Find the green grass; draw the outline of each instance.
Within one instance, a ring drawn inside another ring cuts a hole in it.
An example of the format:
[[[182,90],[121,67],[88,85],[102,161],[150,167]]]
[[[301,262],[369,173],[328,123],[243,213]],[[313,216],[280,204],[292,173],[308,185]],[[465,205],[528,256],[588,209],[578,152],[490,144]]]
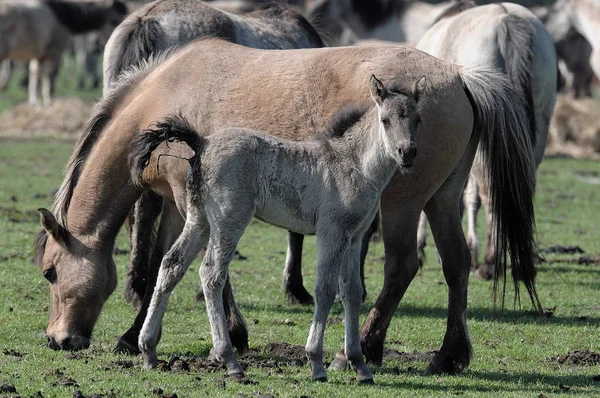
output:
[[[46,140],[35,141],[0,139],[0,343],[0,384],[12,383],[22,397],[28,397],[39,391],[46,397],[65,397],[80,389],[84,395],[114,392],[115,396],[151,396],[155,388],[184,397],[243,396],[273,395],[278,397],[413,396],[511,396],[546,397],[562,395],[595,396],[600,395],[600,382],[591,379],[599,374],[598,366],[561,365],[545,359],[577,350],[600,351],[600,264],[582,265],[573,262],[581,255],[548,255],[551,264],[543,264],[539,269],[538,288],[544,307],[554,308],[552,317],[536,317],[528,312],[529,304],[525,302],[523,310],[494,311],[490,283],[470,279],[469,323],[475,354],[469,369],[457,376],[426,376],[427,362],[420,361],[385,360],[382,367],[372,367],[377,386],[357,386],[351,372],[329,372],[330,380],[326,385],[309,382],[310,372],[307,367],[281,365],[277,368],[253,366],[256,361],[249,360],[248,376],[255,384],[240,384],[226,378],[224,371],[163,372],[142,370],[141,359],[111,353],[116,341],[132,322],[135,312],[124,302],[121,285],[109,300],[95,329],[92,346],[76,356],[47,349],[42,333],[47,323],[49,298],[48,285],[31,261],[33,237],[39,226],[36,208],[51,206],[51,192],[60,185],[62,169],[70,154],[73,142]],[[285,254],[286,232],[254,221],[243,238],[239,250],[249,259],[232,263],[231,270],[237,298],[250,327],[250,345],[261,359],[269,356],[259,351],[270,342],[284,342],[304,346],[312,314],[311,307],[291,307],[285,304],[281,286],[281,275]],[[590,256],[600,256],[600,191],[596,184],[600,171],[599,163],[567,159],[553,158],[544,160],[540,168],[536,205],[540,246],[578,245]],[[414,280],[400,306],[388,332],[387,347],[403,352],[439,350],[445,328],[447,289],[429,237],[426,265]],[[163,336],[159,348],[159,359],[168,361],[175,355],[207,356],[211,346],[209,327],[203,303],[195,303],[193,298],[198,282],[198,261],[174,292],[165,318]],[[363,318],[373,304],[382,284],[382,242],[372,243],[366,266],[368,297],[363,309]],[[343,337],[342,306],[336,303],[325,340],[328,362],[341,346]],[[305,285],[311,290],[314,283],[315,238],[308,238],[304,249]],[[126,271],[128,255],[116,255],[120,283]],[[116,243],[120,249],[129,248],[123,232]],[[62,385],[68,378],[73,379],[77,385]],[[510,293],[506,302],[513,303]]]

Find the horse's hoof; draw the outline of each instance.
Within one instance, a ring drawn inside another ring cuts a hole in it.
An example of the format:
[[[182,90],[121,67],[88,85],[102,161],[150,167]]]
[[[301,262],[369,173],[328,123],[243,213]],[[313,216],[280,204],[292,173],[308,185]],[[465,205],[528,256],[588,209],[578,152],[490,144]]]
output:
[[[327,376],[320,376],[316,377],[313,377],[312,380],[316,382],[320,382],[322,383],[327,382]]]
[[[286,291],[287,301],[288,305],[314,305],[314,300],[312,296],[302,287],[302,289],[298,289],[298,292],[294,292],[289,289]]]
[[[369,342],[362,340],[361,345],[362,351],[367,363],[373,364],[381,367],[383,360],[383,353],[384,343],[382,339],[376,339],[379,341],[369,341]],[[370,340],[375,340],[374,338]]]
[[[137,355],[141,353],[140,349],[138,347],[137,343],[133,344],[129,342],[126,338],[122,337],[121,337],[113,351],[116,353],[122,354],[133,355]]]
[[[433,359],[426,371],[426,375],[431,375],[446,374],[453,375],[457,374],[461,372],[469,366],[470,358],[468,355],[464,358],[456,357],[451,357],[448,355],[440,355],[441,350]]]
[[[373,378],[366,378],[368,379],[360,380],[359,379],[359,384],[366,385],[374,385],[375,383]]]
[[[245,379],[245,373],[243,372],[233,372],[228,374],[228,377],[235,381],[241,381]]]
[[[483,265],[474,272],[475,277],[479,280],[483,280],[488,281],[493,279],[493,272],[492,274],[487,266]]]
[[[145,369],[153,369],[157,367],[158,361],[157,357],[153,355],[149,355],[145,357],[143,367]]]
[[[349,370],[350,366],[349,362],[345,356],[344,350],[342,349],[341,351],[337,352],[335,358],[332,362],[328,369],[331,370],[336,371],[340,371]]]

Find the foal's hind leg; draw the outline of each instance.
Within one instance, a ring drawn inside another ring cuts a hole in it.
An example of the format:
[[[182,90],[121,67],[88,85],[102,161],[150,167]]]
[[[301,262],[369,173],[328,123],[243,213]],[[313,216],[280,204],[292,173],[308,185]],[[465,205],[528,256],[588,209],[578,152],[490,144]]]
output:
[[[183,232],[169,251],[165,256],[161,264],[157,281],[147,315],[140,333],[138,345],[144,356],[145,367],[155,367],[157,363],[156,347],[162,324],[162,320],[171,294],[177,284],[183,277],[189,266],[197,256],[208,240],[207,225],[198,214],[188,211],[187,219]]]
[[[292,305],[299,304],[309,305],[314,303],[313,298],[303,285],[303,280],[301,267],[302,257],[302,251],[304,235],[290,231],[288,233],[288,245],[285,268],[283,274],[283,283],[288,303]]]

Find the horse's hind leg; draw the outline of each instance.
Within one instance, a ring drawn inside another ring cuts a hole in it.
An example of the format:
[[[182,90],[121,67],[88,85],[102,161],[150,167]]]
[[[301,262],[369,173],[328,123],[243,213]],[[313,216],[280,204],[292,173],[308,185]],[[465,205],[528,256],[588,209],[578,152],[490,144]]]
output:
[[[288,303],[292,305],[299,304],[310,305],[314,303],[313,298],[303,285],[303,280],[301,268],[302,256],[302,251],[304,235],[289,231],[288,234],[288,246],[285,266],[283,274],[283,283]]]
[[[30,104],[37,104],[38,102],[37,96],[39,79],[40,73],[40,64],[39,60],[34,58],[29,61],[29,66],[28,89],[28,100]]]
[[[424,251],[426,244],[426,237],[427,219],[425,214],[421,213],[419,220],[417,232],[417,252],[419,265],[419,269],[423,267],[425,259],[425,251]]]
[[[156,346],[158,342],[163,317],[171,294],[177,284],[183,277],[189,266],[197,256],[202,247],[206,245],[209,236],[207,224],[201,215],[188,209],[188,217],[181,235],[165,256],[161,264],[148,312],[139,336],[138,346],[144,355],[145,367],[155,367],[157,363]]]
[[[364,271],[365,262],[368,251],[369,246],[371,237],[377,232],[379,225],[379,212],[377,212],[374,218],[369,227],[362,238],[360,254],[360,277],[362,288],[362,302],[364,303],[367,293],[365,282]]]
[[[131,254],[130,259],[130,264],[125,283],[125,295],[126,301],[139,310],[141,306],[146,289],[148,277],[148,272],[153,240],[154,225],[161,212],[163,201],[162,197],[150,191],[145,191],[141,196],[136,203],[132,212],[132,217],[130,239]]]
[[[477,235],[477,214],[481,205],[481,200],[479,194],[479,188],[478,183],[475,177],[471,175],[466,186],[464,198],[464,204],[467,215],[467,242],[471,255],[471,270],[475,270],[477,267],[479,248],[479,239]]]

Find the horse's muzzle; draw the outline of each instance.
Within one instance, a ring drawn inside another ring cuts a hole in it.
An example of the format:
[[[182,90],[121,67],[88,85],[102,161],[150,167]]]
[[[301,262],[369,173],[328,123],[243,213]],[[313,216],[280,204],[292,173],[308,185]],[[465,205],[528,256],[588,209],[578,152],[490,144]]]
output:
[[[70,336],[66,337],[60,341],[51,336],[46,335],[48,346],[54,350],[62,350],[75,351],[88,348],[90,344],[90,339],[83,336]]]

